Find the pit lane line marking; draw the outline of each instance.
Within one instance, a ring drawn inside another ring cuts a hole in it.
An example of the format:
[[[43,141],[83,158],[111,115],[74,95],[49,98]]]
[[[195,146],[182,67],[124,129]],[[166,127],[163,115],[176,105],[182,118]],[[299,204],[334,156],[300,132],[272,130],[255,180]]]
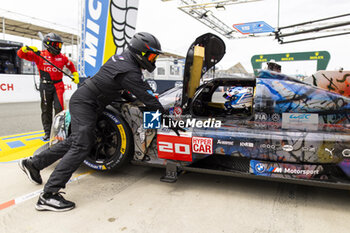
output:
[[[42,189],[35,191],[24,195],[13,199],[11,200],[0,204],[0,211],[5,209],[7,208],[31,199],[38,196],[44,190]],[[92,170],[87,172],[79,174],[70,179],[68,182],[69,183],[79,180],[91,174],[96,171],[94,171]]]
[[[41,140],[44,133],[41,129],[41,131],[37,131],[8,136],[0,137],[0,163],[4,162],[8,162],[31,156],[37,149],[49,141]]]
[[[12,136],[7,136],[1,137],[1,140],[5,140],[17,138],[29,136],[41,134],[44,132],[42,131],[34,131],[36,132],[25,133]]]

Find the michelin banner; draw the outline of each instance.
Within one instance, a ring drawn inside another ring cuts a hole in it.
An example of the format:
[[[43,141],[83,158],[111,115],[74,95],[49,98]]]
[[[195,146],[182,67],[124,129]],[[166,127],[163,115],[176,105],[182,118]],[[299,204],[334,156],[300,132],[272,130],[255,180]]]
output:
[[[116,53],[120,54],[134,34],[137,20],[138,0],[85,0],[85,11],[83,15],[81,53],[79,65],[80,65],[79,69],[84,77],[93,76],[99,69],[110,57]]]

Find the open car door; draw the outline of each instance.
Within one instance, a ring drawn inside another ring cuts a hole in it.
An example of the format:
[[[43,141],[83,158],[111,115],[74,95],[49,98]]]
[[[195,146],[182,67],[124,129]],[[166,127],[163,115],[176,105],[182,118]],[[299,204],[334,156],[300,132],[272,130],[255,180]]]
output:
[[[188,50],[186,57],[184,73],[183,81],[182,106],[186,108],[199,84],[200,78],[211,68],[221,60],[225,53],[225,49],[226,49],[224,41],[216,35],[210,33],[206,33],[206,34],[199,36],[192,44]]]

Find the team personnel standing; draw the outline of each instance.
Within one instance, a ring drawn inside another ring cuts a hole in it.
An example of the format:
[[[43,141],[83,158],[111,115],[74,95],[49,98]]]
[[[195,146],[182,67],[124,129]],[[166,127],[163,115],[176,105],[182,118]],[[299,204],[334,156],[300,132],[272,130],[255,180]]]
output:
[[[63,141],[54,145],[49,149],[32,158],[21,160],[19,164],[21,168],[34,183],[41,184],[42,180],[40,174],[41,170],[62,158],[45,185],[43,192],[40,196],[36,206],[36,210],[66,211],[75,207],[74,203],[64,199],[58,190],[63,189],[73,173],[88,156],[95,141],[95,134],[94,130],[97,122],[98,115],[102,113],[103,109],[117,97],[121,91],[125,90],[129,91],[145,104],[149,110],[157,110],[164,112],[163,107],[153,93],[150,87],[142,78],[142,69],[145,69],[152,73],[155,68],[155,63],[158,56],[161,52],[161,46],[157,38],[148,33],[142,32],[134,35],[129,44],[128,48],[120,55],[113,55],[100,69],[97,74],[83,83],[72,96],[70,100],[69,108],[71,116],[71,135]]]
[[[40,55],[44,57],[59,68],[61,69],[65,66],[70,70],[73,75],[73,82],[77,84],[79,83],[79,75],[75,68],[74,64],[63,54],[61,52],[63,42],[60,36],[54,33],[48,33],[43,40],[43,45],[47,50],[39,51],[35,46],[26,47],[28,46],[24,46],[16,52],[20,58],[35,62],[39,71],[40,78],[40,82],[41,110],[42,112],[41,117],[45,135],[43,138],[45,140],[49,139],[52,122],[52,117],[53,107],[54,105],[55,115],[64,109],[64,104],[63,95],[64,91],[63,74],[53,66],[37,55],[36,53],[40,53]]]

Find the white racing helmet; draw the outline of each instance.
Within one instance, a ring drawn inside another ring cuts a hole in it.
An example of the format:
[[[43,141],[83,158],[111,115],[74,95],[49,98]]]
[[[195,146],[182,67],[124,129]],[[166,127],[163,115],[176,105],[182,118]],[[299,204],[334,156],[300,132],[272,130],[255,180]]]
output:
[[[251,87],[246,87],[234,86],[236,87],[231,87],[228,91],[227,90],[223,96],[227,101],[224,104],[225,108],[228,109],[240,109],[247,108],[252,106],[253,98],[253,88]]]

